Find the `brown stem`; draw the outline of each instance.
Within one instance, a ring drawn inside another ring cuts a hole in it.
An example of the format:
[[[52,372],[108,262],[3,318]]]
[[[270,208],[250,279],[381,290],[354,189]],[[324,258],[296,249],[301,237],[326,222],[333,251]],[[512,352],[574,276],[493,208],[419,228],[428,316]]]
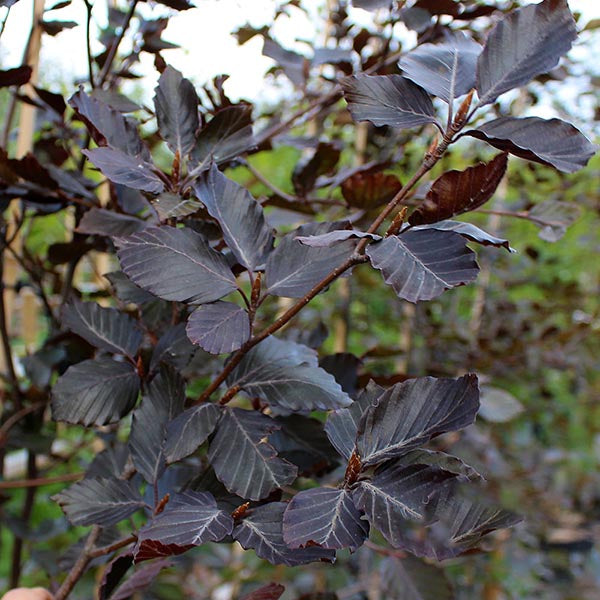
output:
[[[81,577],[92,558],[91,554],[95,544],[100,534],[101,528],[96,525],[92,529],[86,541],[83,551],[58,590],[54,596],[54,600],[65,600]]]
[[[98,548],[94,550],[89,553],[90,558],[92,559],[109,554],[129,545],[137,540],[137,536],[133,534],[109,545]]]
[[[86,46],[88,69],[88,77],[91,88],[94,89],[95,85],[93,69],[93,59],[91,47],[91,25],[92,9],[93,7],[89,0],[84,0],[85,7],[87,12],[86,17]]]
[[[0,427],[0,449],[4,446],[10,430],[15,425],[23,418],[29,414],[43,407],[45,403],[36,403],[19,410],[9,417],[6,420]],[[4,483],[0,482],[0,486]]]
[[[20,480],[16,480],[0,481],[0,490],[9,489],[31,488],[35,488],[58,483],[69,482],[78,480],[84,477],[85,473],[71,473],[53,477],[45,478],[31,478]]]

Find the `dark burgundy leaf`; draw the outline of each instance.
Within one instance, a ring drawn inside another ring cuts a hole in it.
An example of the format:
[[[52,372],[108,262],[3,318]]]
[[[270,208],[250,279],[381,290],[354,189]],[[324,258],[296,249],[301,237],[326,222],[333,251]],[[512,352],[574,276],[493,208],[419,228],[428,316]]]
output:
[[[188,320],[186,328],[187,335],[193,343],[198,345],[208,352],[213,354],[230,353],[240,348],[250,337],[250,323],[247,311],[233,303],[218,301],[218,302],[202,305],[192,312]]]
[[[447,102],[451,102],[455,99],[465,94],[475,87],[477,59],[482,49],[480,45],[458,31],[452,38],[439,44],[421,44],[414,50],[403,56],[399,64],[406,77],[422,87],[430,93],[441,98]]]
[[[135,558],[135,562],[139,563],[143,561],[163,557],[170,557],[185,553],[193,547],[192,545],[186,546],[180,546],[176,544],[171,544],[167,545],[153,540],[145,540],[140,545]]]
[[[230,249],[241,264],[251,271],[263,265],[273,245],[273,236],[271,230],[266,223],[262,207],[245,188],[224,176],[214,164],[211,169],[200,178],[194,186],[194,190],[199,200],[203,203],[210,215],[217,220],[222,230],[224,239]]]
[[[117,443],[106,448],[96,455],[86,470],[85,477],[120,478],[123,474],[125,466],[129,458],[129,451],[127,445],[123,443]]]
[[[171,566],[170,560],[163,559],[152,563],[136,570],[134,574],[123,583],[119,587],[110,598],[110,600],[129,600],[132,596],[136,595],[150,585],[162,569]]]
[[[369,530],[368,521],[361,519],[361,514],[355,506],[349,490],[320,487],[301,491],[292,498],[283,516],[283,539],[290,548],[301,548],[314,543],[324,548],[335,550],[336,549],[348,548],[353,551],[360,547],[368,536]]]
[[[63,307],[61,315],[64,326],[83,338],[94,346],[112,352],[123,354],[130,357],[135,356],[142,342],[143,337],[141,331],[133,319],[115,309],[103,307],[94,302],[82,302],[75,300]]]
[[[110,596],[126,573],[133,564],[133,558],[132,554],[122,554],[111,561],[104,571],[99,589],[99,600],[107,600]]]
[[[469,283],[476,278],[479,270],[473,252],[467,247],[464,239],[458,233],[428,229],[430,230],[409,231],[399,236],[389,236],[382,241],[368,246],[366,252],[373,266],[382,272],[385,282],[389,284],[400,298],[413,302],[435,298],[445,290]]]
[[[271,583],[267,585],[255,590],[244,596],[240,600],[279,600],[285,589],[283,585],[275,583]]]
[[[442,452],[423,449],[418,449],[410,452],[395,461],[396,464],[401,464],[407,466],[416,464],[433,466],[458,475],[462,480],[475,481],[483,481],[484,478],[472,467],[456,457]]]
[[[310,547],[299,549],[292,549],[288,547],[283,538],[282,531],[282,520],[287,504],[282,502],[274,502],[254,508],[249,516],[245,517],[233,532],[233,537],[241,544],[244,549],[254,549],[258,557],[265,559],[274,564],[283,564],[289,566],[296,566],[317,561],[335,562],[335,551],[317,547]]]
[[[42,101],[50,107],[59,115],[63,116],[66,109],[66,104],[64,99],[62,95],[57,93],[50,92],[41,88],[34,86],[35,91]]]
[[[547,200],[534,206],[527,214],[531,221],[540,227],[539,237],[544,240],[550,242],[557,242],[566,232],[567,228],[575,222],[581,215],[581,210],[578,205],[554,200]]]
[[[201,204],[192,198],[182,198],[181,196],[171,193],[163,193],[152,202],[152,205],[156,210],[161,221],[172,218],[184,217],[196,212],[201,208]]]
[[[486,246],[504,247],[510,252],[514,252],[507,240],[493,236],[480,228],[470,223],[448,220],[427,225],[414,227],[412,231],[417,231],[427,229],[433,229],[441,231],[453,231],[459,234],[468,240],[473,241]]]
[[[400,548],[405,547],[407,521],[426,522],[429,502],[444,482],[455,477],[455,474],[443,471],[437,468],[425,465],[417,465],[403,466],[390,462],[376,469],[373,479],[363,480],[356,484],[353,491],[353,498],[358,508],[364,512],[372,526],[376,527],[393,547]]]
[[[411,555],[406,555],[400,559],[393,557],[388,557],[383,561],[381,569],[381,591],[384,597],[390,600],[456,600],[456,594],[445,575],[443,568],[437,567]]]
[[[277,457],[276,450],[265,440],[271,432],[280,427],[272,418],[257,412],[227,407],[224,411],[216,433],[210,444],[208,458],[218,478],[228,490],[244,498],[259,500],[269,495],[272,491],[290,483],[296,478],[297,468],[290,463]],[[243,456],[244,462],[238,459]]]
[[[182,77],[182,74],[171,66],[167,66],[160,76],[155,92],[154,104],[160,133],[173,153],[178,153],[181,158],[187,155],[195,145],[195,134],[199,126],[198,109],[198,98],[193,85],[190,81]]]
[[[469,374],[457,379],[425,377],[414,379],[395,385],[384,392],[363,414],[358,428],[357,447],[363,465],[375,465],[404,454],[427,442],[433,437],[445,432],[461,429],[469,425],[474,421],[479,405],[479,393],[477,376]]]
[[[415,225],[438,222],[456,215],[473,210],[481,206],[491,198],[503,177],[506,171],[508,159],[507,154],[500,154],[488,163],[480,163],[463,171],[449,171],[440,176],[433,184],[428,192],[424,201],[410,216],[409,223]]]
[[[98,145],[103,146],[107,145],[133,157],[138,157],[151,164],[151,156],[149,150],[142,140],[137,130],[136,123],[132,120],[124,117],[114,108],[80,90],[69,99],[69,103],[89,126],[90,132]]]
[[[196,143],[191,154],[191,159],[194,166],[194,173],[199,173],[208,168],[212,162],[220,164],[238,156],[251,148],[255,145],[252,129],[252,107],[248,105],[238,105],[225,108],[219,111],[208,124],[201,131],[197,137]]]
[[[304,153],[303,157],[296,165],[292,174],[292,182],[296,193],[300,196],[305,196],[314,188],[319,176],[330,174],[335,168],[340,158],[341,152],[339,147],[331,143],[319,142],[317,147]]]
[[[169,364],[178,369],[183,369],[188,363],[195,349],[186,334],[184,322],[168,329],[161,337],[155,347],[152,356],[150,366],[150,371],[155,371],[161,363]]]
[[[185,411],[168,423],[164,451],[167,462],[175,462],[195,452],[198,447],[205,442],[208,437],[213,431],[221,415],[218,407],[211,403],[203,403]]]
[[[271,38],[265,37],[262,51],[263,55],[273,59],[284,72],[293,84],[301,88],[305,83],[308,70],[308,59],[302,55],[292,51],[285,49],[278,43]]]
[[[148,223],[136,217],[119,213],[106,209],[94,207],[85,213],[76,229],[80,233],[97,235],[118,236],[123,236],[135,233],[147,227]]]
[[[370,210],[388,203],[402,188],[402,184],[398,178],[394,175],[377,172],[371,172],[361,173],[359,172],[344,180],[341,186],[342,194],[348,206],[361,209]]]
[[[51,36],[55,36],[59,33],[65,29],[71,29],[77,26],[79,23],[72,21],[61,21],[57,20],[49,21],[44,21],[40,21],[40,25],[45,33]]]
[[[577,35],[576,25],[566,0],[545,0],[538,4],[526,6],[509,14],[496,24],[488,36],[484,49],[479,58],[477,72],[477,89],[481,105],[489,104],[505,92],[524,85],[536,76],[548,72],[556,66],[560,58],[569,51]]]
[[[286,417],[279,417],[275,420],[281,428],[270,435],[269,441],[275,448],[279,456],[296,465],[300,474],[323,470],[339,462],[334,449],[330,443],[323,429],[323,424],[316,419],[297,414],[293,414]]]
[[[469,130],[464,134],[486,141],[496,148],[534,162],[552,166],[561,171],[571,173],[583,168],[598,149],[575,126],[559,119],[551,119],[547,120],[535,117],[520,118],[510,117],[504,117],[485,123],[474,130]]]
[[[315,248],[328,248],[340,242],[350,239],[355,239],[368,238],[372,240],[378,241],[382,239],[382,237],[378,235],[355,230],[335,230],[324,234],[311,236],[299,236],[295,238],[303,245]]]
[[[366,388],[362,390],[360,394],[350,407],[334,411],[329,414],[325,427],[325,431],[329,439],[338,452],[347,460],[349,460],[355,448],[359,422],[360,423],[364,411],[371,406],[375,400],[381,396],[385,390],[371,380]]]
[[[316,365],[303,362],[292,362],[291,356],[284,354],[288,347],[293,351],[298,345],[291,342],[284,342],[270,336],[252,348],[228,377],[227,382],[229,386],[238,386],[252,396],[259,396],[271,405],[291,411],[308,410],[327,410],[340,408],[349,405],[351,400],[336,381],[334,377]]]
[[[57,183],[51,175],[48,169],[41,165],[37,158],[33,154],[29,153],[22,158],[18,159],[7,159],[6,154],[2,157],[9,169],[24,180],[31,182],[48,189],[53,190],[57,188]]]
[[[196,6],[187,0],[156,0],[158,3],[179,11],[187,10]]]
[[[325,356],[319,360],[319,364],[324,370],[333,375],[344,391],[348,394],[352,396],[356,393],[358,381],[358,370],[362,363],[362,360],[350,353],[343,352]]]
[[[130,363],[114,361],[108,358],[100,358],[92,360],[87,360],[72,366],[59,378],[52,390],[52,416],[54,420],[83,425],[103,425],[116,422],[131,410],[137,399],[139,391],[139,379],[135,369]]]
[[[121,113],[128,113],[140,110],[140,106],[122,94],[113,90],[106,90],[99,88],[95,88],[90,92],[89,96],[94,99],[99,101],[104,104],[108,105]]]
[[[427,11],[433,15],[449,15],[455,17],[460,13],[460,5],[454,0],[419,0],[413,5]]]
[[[7,87],[15,85],[18,86],[26,84],[30,80],[32,73],[32,68],[28,65],[24,65],[16,68],[4,70],[0,70],[0,87]]]
[[[472,488],[467,491],[463,486],[450,485],[446,487],[446,493],[442,492],[441,499],[434,503],[435,516],[436,522],[429,529],[428,543],[426,544],[424,554],[438,560],[444,560],[458,555],[469,549],[478,545],[483,537],[494,530],[513,526],[522,519],[518,516],[511,512],[492,505],[485,499],[479,498]]]
[[[353,119],[357,121],[369,121],[378,126],[386,125],[401,128],[409,128],[429,123],[436,123],[434,109],[431,100],[425,90],[408,79],[398,75],[371,76],[367,75],[358,75],[346,79],[342,81],[345,97]]]
[[[342,48],[315,48],[313,57],[311,63],[312,66],[317,66],[323,64],[343,65],[348,64],[350,68],[350,73],[352,70],[352,64],[356,55],[353,50],[349,50]]]
[[[139,158],[134,157],[114,148],[100,147],[92,150],[82,150],[83,154],[112,182],[121,184],[131,188],[158,194],[164,190],[164,183],[154,171],[154,165]]]
[[[338,223],[311,223],[300,227],[296,230],[284,236],[275,249],[269,256],[265,266],[267,291],[272,295],[300,298],[305,295],[314,285],[320,281],[336,267],[343,263],[353,251],[356,242],[349,240],[326,249],[320,248],[311,248],[300,243],[296,238],[300,237],[320,235],[340,228]]]
[[[117,523],[130,515],[145,505],[138,491],[130,481],[108,478],[88,478],[72,485],[57,495],[53,496],[53,500],[60,505],[70,522],[74,525],[90,525],[95,524],[107,526]]]
[[[134,465],[138,471],[148,483],[155,484],[162,475],[166,466],[165,451],[165,441],[167,430],[167,424],[183,411],[185,400],[185,380],[173,369],[163,366],[160,371],[148,385],[147,395],[143,397],[141,404],[133,413],[129,445]]]
[[[122,269],[134,283],[156,295],[167,300],[188,301],[201,303],[214,301],[228,294],[236,289],[236,281],[223,255],[212,249],[202,237],[189,229],[180,229],[172,227],[151,227],[133,235],[115,240]]]
[[[197,546],[209,541],[219,541],[232,532],[234,524],[232,517],[217,507],[217,503],[211,494],[204,492],[186,491],[173,496],[162,513],[156,516],[148,523],[142,527],[139,533],[135,552],[145,540],[157,541],[164,545]]]
[[[118,298],[124,302],[138,304],[142,305],[156,300],[156,297],[148,292],[142,289],[132,282],[125,274],[120,271],[116,271],[103,275],[109,280],[115,291]]]

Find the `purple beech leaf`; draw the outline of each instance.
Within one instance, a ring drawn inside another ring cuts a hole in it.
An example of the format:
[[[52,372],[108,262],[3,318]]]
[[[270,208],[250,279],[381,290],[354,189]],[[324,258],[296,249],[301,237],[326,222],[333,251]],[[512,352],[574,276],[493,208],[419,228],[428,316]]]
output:
[[[164,183],[153,171],[155,165],[138,157],[131,156],[115,148],[109,147],[100,147],[90,150],[82,150],[84,155],[111,181],[135,189],[157,194],[161,193],[164,189]]]
[[[162,475],[166,467],[165,448],[165,440],[167,433],[167,424],[183,411],[185,400],[185,382],[178,372],[168,367],[162,367],[160,371],[147,386],[147,393],[142,399],[140,406],[133,411],[129,445],[134,466],[147,482],[154,485]]]
[[[247,311],[235,304],[228,302],[219,301],[200,306],[191,313],[186,326],[186,332],[190,340],[201,347],[207,352],[214,354],[230,353],[240,348],[250,338],[250,323]]]
[[[154,102],[160,135],[166,142],[173,153],[178,153],[181,158],[186,157],[195,144],[195,134],[199,126],[198,109],[198,98],[193,85],[188,79],[183,78],[182,74],[171,66],[167,66],[160,76],[155,92]]]
[[[335,230],[321,235],[307,236],[299,236],[294,239],[298,240],[303,245],[316,248],[330,247],[342,241],[345,241],[349,239],[355,239],[368,238],[372,240],[378,241],[383,238],[379,235],[373,234],[356,230]]]
[[[401,59],[399,65],[404,72],[404,76],[422,87],[431,94],[449,102],[469,92],[476,84],[476,74],[477,60],[483,48],[477,42],[457,31],[453,37],[439,44],[421,44],[414,50],[404,55]]]
[[[376,10],[382,8],[389,8],[392,4],[393,0],[352,0],[352,6],[366,10]]]
[[[61,314],[63,325],[96,347],[111,352],[119,353],[134,358],[143,340],[143,335],[136,322],[130,317],[113,308],[105,308],[94,302],[83,302],[76,299],[63,307]]]
[[[194,168],[192,173],[197,174],[209,168],[212,162],[219,164],[226,162],[244,153],[256,144],[252,129],[252,107],[248,105],[237,105],[224,108],[219,111],[197,136],[196,143],[191,153],[191,162]]]
[[[146,540],[157,541],[164,545],[197,546],[209,541],[219,541],[232,532],[234,524],[232,517],[218,507],[216,501],[210,493],[204,492],[187,491],[174,495],[163,511],[140,529],[138,540],[134,554]]]
[[[361,512],[355,506],[350,492],[345,489],[320,487],[301,491],[291,499],[283,516],[283,539],[290,548],[301,548],[313,543],[331,550],[348,548],[353,552],[363,544],[369,533],[368,521],[361,519]]]
[[[184,217],[196,212],[201,208],[201,204],[197,201],[191,198],[186,199],[172,193],[164,193],[153,200],[152,205],[158,214],[160,220],[162,221],[172,218]]]
[[[258,500],[266,497],[274,490],[291,483],[296,478],[297,468],[289,462],[278,457],[274,448],[267,441],[268,435],[280,427],[273,419],[258,412],[226,407],[224,410],[216,432],[210,444],[208,457],[218,479],[232,492],[243,498]]]
[[[343,352],[339,352],[334,354],[323,356],[319,362],[319,366],[334,376],[336,380],[341,386],[343,390],[351,396],[353,396],[357,393],[358,381],[358,370],[362,364],[362,360],[351,353]]]
[[[126,236],[137,232],[147,227],[149,223],[143,220],[133,216],[119,213],[106,209],[94,207],[85,212],[76,229],[80,233],[94,235],[119,236]]]
[[[565,0],[545,0],[538,4],[526,6],[510,13],[500,20],[490,32],[477,64],[477,90],[481,105],[492,103],[502,94],[512,89],[523,86],[536,76],[552,70],[558,63],[561,57],[568,52],[577,36],[576,23]]]
[[[233,537],[241,544],[244,549],[254,549],[258,557],[262,558],[274,564],[283,564],[289,566],[296,566],[318,561],[335,562],[335,551],[317,547],[312,547],[292,549],[284,542],[282,531],[282,520],[287,504],[283,502],[273,502],[252,509],[251,513],[243,519],[233,532]]]
[[[402,183],[395,175],[369,171],[363,172],[359,171],[344,179],[341,183],[341,192],[348,206],[365,210],[370,210],[388,203],[399,192],[402,187]]]
[[[284,236],[267,260],[265,270],[266,284],[268,293],[272,295],[299,298],[303,296],[316,284],[347,259],[354,249],[356,241],[348,240],[326,249],[309,247],[302,244],[295,238],[299,237],[318,236],[339,228],[340,223],[309,223]]]
[[[125,117],[118,111],[96,97],[92,97],[80,90],[69,99],[69,103],[90,127],[90,132],[95,142],[100,146],[109,146],[127,155],[141,159],[141,162],[148,163],[152,162],[150,151],[139,135],[135,121]]]
[[[124,519],[145,505],[138,491],[130,481],[108,478],[87,478],[73,485],[51,498],[59,504],[69,520],[74,525],[96,525],[107,526],[112,525]]]
[[[536,117],[517,118],[513,117],[503,117],[483,124],[476,129],[466,131],[463,135],[471,136],[484,141],[499,149],[524,159],[553,167],[563,172],[572,173],[585,167],[590,158],[597,152],[598,147],[590,142],[578,129],[571,124],[556,118],[547,120]]]
[[[0,87],[19,86],[28,83],[32,75],[32,67],[28,65],[21,65],[23,66],[5,70],[0,70]]]
[[[122,476],[124,469],[129,458],[129,451],[126,443],[117,443],[106,448],[96,455],[86,470],[85,477],[118,478]]]
[[[252,271],[264,263],[273,245],[273,233],[266,223],[262,207],[245,188],[224,176],[213,163],[208,173],[202,175],[195,183],[194,190],[197,197],[204,205],[211,216],[217,220],[221,228],[225,242],[234,255],[243,266]]]
[[[336,381],[334,377],[318,366],[301,361],[294,361],[293,353],[299,345],[289,342],[283,342],[272,337],[268,337],[250,350],[227,378],[228,386],[238,386],[251,396],[260,396],[268,403],[274,406],[293,411],[306,410],[326,410],[339,408],[350,405],[351,400]],[[289,355],[283,354],[287,346],[293,352]],[[308,354],[312,359],[312,353],[308,348],[301,354]],[[278,356],[277,351],[283,353]]]
[[[488,500],[478,497],[473,488],[464,485],[457,485],[451,481],[441,492],[440,497],[432,506],[433,515],[435,522],[429,527],[427,541],[420,553],[437,560],[443,560],[454,557],[478,545],[483,537],[494,530],[510,527],[521,521],[520,517],[514,513],[490,504]]]
[[[187,410],[174,418],[167,426],[164,454],[168,463],[176,462],[195,452],[198,447],[205,442],[208,437],[214,430],[221,415],[219,408],[213,403],[204,403]]]
[[[150,371],[153,372],[163,363],[171,365],[178,369],[183,369],[189,362],[196,349],[190,341],[186,334],[184,323],[180,323],[168,329],[160,338],[154,349],[150,364]]]
[[[452,231],[459,234],[469,240],[485,246],[504,247],[510,252],[515,252],[506,239],[495,237],[476,226],[470,223],[449,220],[445,220],[431,224],[413,227],[412,230],[417,231],[429,229],[433,229],[441,231]]]
[[[568,227],[572,225],[581,215],[581,210],[579,206],[575,204],[554,200],[547,200],[536,205],[528,211],[528,215],[535,224],[540,227],[539,237],[548,242],[557,242],[566,232]]]
[[[167,559],[161,559],[138,569],[125,581],[122,583],[110,597],[110,600],[129,600],[132,596],[137,595],[152,583],[153,581],[163,569],[169,567],[172,563]]]
[[[187,0],[156,0],[158,3],[178,11],[182,11],[190,9],[196,6]]]
[[[475,469],[458,458],[452,455],[443,452],[424,449],[418,449],[412,451],[395,460],[395,464],[407,466],[416,464],[433,466],[455,474],[464,480],[484,482],[484,478]]]
[[[316,470],[321,470],[325,467],[335,465],[339,462],[338,458],[323,429],[322,423],[316,419],[297,414],[293,414],[285,417],[277,417],[276,422],[282,428],[273,432],[268,439],[275,448],[279,456],[296,465],[299,470],[299,474],[311,474]]]
[[[114,271],[104,275],[110,282],[115,291],[117,297],[122,301],[126,303],[132,303],[142,305],[156,300],[156,297],[133,283],[122,271]]]
[[[477,376],[469,374],[457,379],[424,377],[410,380],[393,386],[385,391],[363,414],[358,428],[357,449],[363,465],[367,466],[379,464],[392,458],[400,456],[422,445],[439,434],[464,428],[474,421],[479,405],[479,393]]]
[[[484,204],[492,197],[504,175],[506,171],[508,156],[504,153],[497,156],[488,163],[480,163],[463,171],[452,170],[444,173],[433,183],[424,200],[409,217],[409,224],[416,225],[434,223],[478,208]]]
[[[391,286],[399,297],[414,303],[423,300],[430,300],[440,295],[444,291],[473,281],[477,276],[479,270],[474,253],[467,247],[464,238],[457,233],[431,229],[415,231],[408,231],[398,236],[389,236],[380,242],[367,246],[366,253],[373,266],[382,272],[385,282]]]
[[[228,294],[236,289],[236,281],[223,255],[212,249],[202,237],[191,230],[164,226],[159,228],[151,227],[133,235],[115,240],[122,269],[133,282],[157,296],[167,300],[185,301],[199,303],[212,302]]]
[[[39,98],[49,107],[59,115],[63,118],[66,108],[66,104],[64,99],[62,95],[58,93],[51,92],[42,88],[35,86],[33,86],[34,89]]]
[[[344,93],[352,118],[356,121],[369,121],[378,126],[386,125],[401,128],[410,128],[429,123],[437,123],[432,102],[426,91],[408,79],[399,75],[393,75],[371,76],[362,74],[345,79],[341,82],[344,89]]]
[[[275,583],[271,583],[261,587],[248,594],[243,596],[240,600],[279,600],[285,589],[283,585]]]
[[[349,407],[333,411],[329,414],[324,429],[330,441],[340,455],[349,460],[355,448],[358,426],[365,410],[370,407],[373,402],[382,395],[385,389],[375,383],[371,380],[365,389],[361,391],[358,397]]]
[[[388,542],[395,548],[403,548],[405,543],[405,531],[410,521],[426,523],[429,503],[439,489],[447,480],[455,478],[455,474],[427,465],[398,466],[392,461],[378,468],[371,479],[362,480],[355,484],[352,495],[357,508],[364,512],[371,525],[379,530]]]
[[[94,99],[99,101],[107,105],[121,113],[125,113],[134,112],[140,110],[141,106],[120,93],[113,90],[107,90],[96,88],[91,90],[89,96]]]
[[[446,577],[443,568],[427,563],[420,559],[410,555],[405,555],[401,559],[393,557],[386,557],[381,565],[381,580],[380,588],[382,597],[397,600],[455,600],[457,596],[452,586]]]
[[[99,600],[107,600],[118,585],[121,580],[133,564],[133,555],[129,553],[118,555],[118,556],[111,561],[104,570],[98,592]]]
[[[294,85],[298,87],[302,87],[306,81],[307,70],[304,66],[309,64],[309,59],[303,55],[284,48],[274,40],[266,36],[264,39],[262,54],[274,60]]]
[[[339,145],[328,142],[319,142],[316,148],[312,148],[304,151],[302,157],[295,166],[291,177],[294,190],[298,196],[304,197],[308,195],[314,188],[317,183],[318,177],[333,173],[340,158],[341,152]]]
[[[139,393],[139,378],[133,365],[127,362],[117,362],[109,358],[102,357],[91,360],[87,360],[71,366],[59,378],[52,390],[52,416],[54,420],[87,426],[100,425],[117,422],[133,408]]]

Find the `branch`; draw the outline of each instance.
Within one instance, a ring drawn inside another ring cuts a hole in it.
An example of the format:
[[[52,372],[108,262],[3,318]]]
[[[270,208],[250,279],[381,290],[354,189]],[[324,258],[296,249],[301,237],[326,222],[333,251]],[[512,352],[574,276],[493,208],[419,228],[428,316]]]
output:
[[[64,581],[54,596],[54,600],[65,600],[83,574],[86,568],[92,559],[92,551],[101,531],[100,527],[96,525],[92,529],[87,539],[83,550],[81,554]]]
[[[0,490],[6,489],[35,488],[58,483],[69,482],[78,480],[84,477],[85,473],[82,472],[78,473],[70,473],[58,476],[46,478],[35,478],[31,479],[2,481],[0,483]]]

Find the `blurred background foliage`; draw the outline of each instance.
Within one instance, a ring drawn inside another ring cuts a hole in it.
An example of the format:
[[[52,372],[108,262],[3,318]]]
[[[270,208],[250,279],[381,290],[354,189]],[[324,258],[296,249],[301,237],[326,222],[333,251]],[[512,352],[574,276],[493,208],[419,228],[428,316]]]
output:
[[[453,444],[453,451],[487,476],[490,494],[524,516],[522,524],[487,541],[487,552],[468,554],[435,567],[385,548],[376,538],[353,555],[343,554],[335,565],[312,565],[294,569],[274,567],[231,544],[208,544],[173,560],[180,568],[167,570],[139,597],[151,599],[193,598],[232,599],[270,580],[286,584],[286,599],[299,597],[348,600],[426,598],[587,600],[600,597],[600,259],[600,158],[597,154],[583,171],[569,176],[511,157],[508,176],[492,200],[467,220],[510,242],[516,253],[484,248],[477,250],[482,271],[475,284],[454,290],[433,301],[410,305],[398,301],[392,290],[382,286],[377,271],[357,268],[354,277],[340,281],[302,312],[287,333],[300,336],[326,328],[323,353],[348,352],[360,358],[359,377],[389,385],[408,376],[453,376],[473,370],[483,383],[482,410],[476,424],[459,436],[438,438],[437,444],[443,448]],[[70,527],[50,497],[65,487],[64,481],[39,488],[28,524],[17,518],[27,490],[0,489],[3,513],[11,516],[1,534],[0,589],[9,576],[11,539],[15,533],[25,540],[26,558],[23,580],[28,585],[48,585],[47,573],[53,575],[78,556],[76,543],[85,529]],[[316,119],[300,125],[293,134],[329,140],[342,149],[340,165],[350,166],[374,160],[391,162],[386,172],[406,181],[426,150],[427,136],[368,126],[365,145],[356,145],[356,127],[348,122],[342,100]],[[498,114],[512,114],[515,104],[536,115],[536,109],[560,115],[596,137],[600,131],[598,97],[600,73],[584,52],[577,51],[553,75],[557,86],[585,96],[581,104],[554,92],[554,83],[543,93],[536,84],[492,109]],[[290,224],[316,216],[289,212],[273,188],[293,196],[292,174],[305,153],[300,144],[281,142],[249,157],[250,169],[240,164],[229,169],[228,175],[247,186],[256,197],[272,196],[268,212],[273,222]],[[43,477],[63,477],[82,472],[98,449],[93,432],[46,422],[34,436],[15,427],[6,462],[10,465],[20,445],[47,457]],[[50,247],[71,241],[68,213],[62,211],[34,215],[28,220],[23,237],[26,250],[40,262],[48,261]],[[491,156],[478,142],[462,142],[443,159],[430,178],[449,169],[462,169]],[[78,287],[98,298],[107,295],[90,259],[78,269]],[[347,215],[340,187],[330,186],[315,192],[327,202],[328,218]],[[541,205],[558,212],[553,230],[507,213],[525,214]],[[31,350],[17,334],[14,340],[20,370],[32,374],[36,366]],[[406,571],[417,589],[419,580],[440,580],[434,596],[406,593]],[[373,14],[372,36],[384,39],[395,31],[385,24],[385,10]],[[588,19],[578,49],[597,47],[596,24]],[[38,142],[53,125],[49,112],[39,111]],[[90,598],[93,581],[89,577],[76,589],[75,598]],[[341,7],[332,2],[321,13],[335,26]],[[288,113],[302,97],[293,91],[280,101]],[[38,342],[43,344],[49,325],[40,316]],[[256,114],[277,113],[280,107],[257,105]],[[0,113],[7,111],[8,92],[1,90]],[[351,25],[344,38],[356,37],[363,27]],[[297,2],[285,2],[280,10],[298,11]],[[65,81],[62,91],[68,96],[74,90],[73,81]],[[425,190],[417,189],[412,200],[416,202]],[[147,93],[138,82],[138,99]],[[498,2],[504,10],[512,3]],[[257,173],[272,185],[266,187]]]

